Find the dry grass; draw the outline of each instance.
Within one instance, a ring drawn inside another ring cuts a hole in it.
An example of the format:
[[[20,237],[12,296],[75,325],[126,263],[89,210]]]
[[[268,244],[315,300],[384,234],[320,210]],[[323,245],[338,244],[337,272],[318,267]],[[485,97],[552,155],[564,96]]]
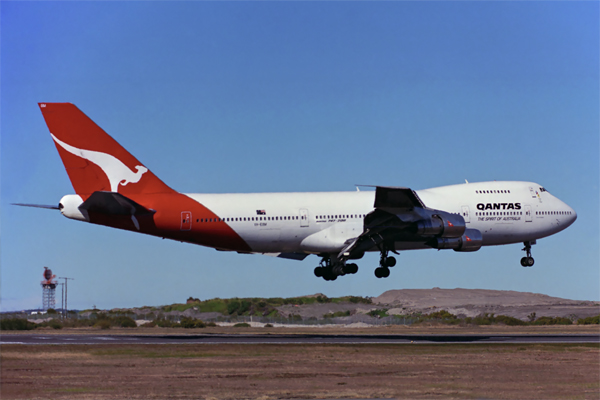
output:
[[[1,399],[64,399],[173,398],[177,399],[200,398],[230,399],[237,398],[462,398],[533,399],[596,399],[600,397],[599,376],[600,349],[598,345],[565,344],[437,345],[422,344],[414,345],[209,345],[196,344],[192,345],[77,345],[43,346],[2,345]]]

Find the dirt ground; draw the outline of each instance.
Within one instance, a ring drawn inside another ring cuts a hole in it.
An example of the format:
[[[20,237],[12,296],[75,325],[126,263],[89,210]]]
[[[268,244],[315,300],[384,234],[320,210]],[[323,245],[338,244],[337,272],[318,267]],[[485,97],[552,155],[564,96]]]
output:
[[[260,399],[301,398],[422,398],[567,399],[600,399],[600,349],[598,345],[570,344],[431,345],[427,344],[374,345],[193,345],[79,345],[43,346],[1,345],[1,399],[188,399],[192,398],[223,399],[256,398]]]

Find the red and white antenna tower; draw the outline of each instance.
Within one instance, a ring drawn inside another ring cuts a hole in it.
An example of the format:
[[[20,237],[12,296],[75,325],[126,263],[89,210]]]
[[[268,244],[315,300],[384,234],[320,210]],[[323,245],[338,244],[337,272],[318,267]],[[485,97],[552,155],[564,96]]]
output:
[[[52,274],[52,270],[47,267],[44,267],[44,271],[43,273],[44,279],[41,283],[42,289],[43,310],[55,309],[55,290],[57,285],[56,281],[53,280],[56,276]]]

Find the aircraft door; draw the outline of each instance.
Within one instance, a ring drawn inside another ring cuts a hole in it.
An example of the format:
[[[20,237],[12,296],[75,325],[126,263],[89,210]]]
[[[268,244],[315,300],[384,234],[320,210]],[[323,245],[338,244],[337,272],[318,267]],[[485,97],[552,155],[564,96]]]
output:
[[[309,225],[308,214],[308,210],[306,209],[301,209],[299,210],[300,218],[300,227],[308,227]]]
[[[181,212],[181,226],[180,230],[183,231],[187,231],[191,230],[192,218],[192,213],[189,211],[185,211]]]
[[[526,205],[524,206],[525,218],[525,222],[532,222],[532,216],[531,207],[530,205]]]
[[[470,217],[469,206],[462,206],[462,215],[466,223],[470,223]]]

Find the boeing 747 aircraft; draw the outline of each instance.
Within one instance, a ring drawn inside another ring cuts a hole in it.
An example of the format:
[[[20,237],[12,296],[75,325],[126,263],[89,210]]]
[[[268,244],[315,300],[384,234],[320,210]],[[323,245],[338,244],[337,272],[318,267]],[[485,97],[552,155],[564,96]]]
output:
[[[350,261],[362,258],[365,252],[380,252],[380,262],[374,273],[379,278],[388,277],[397,260],[389,253],[415,249],[449,249],[462,252],[478,251],[481,247],[523,242],[526,256],[521,259],[521,266],[530,267],[534,264],[530,249],[538,239],[552,235],[570,226],[577,218],[575,211],[538,184],[531,182],[501,181],[470,183],[420,190],[398,187],[377,187],[368,191],[305,193],[184,194],[171,189],[75,106],[69,103],[40,103],[39,106],[76,193],[64,196],[57,207],[67,218],[238,253],[258,253],[299,260],[313,254],[321,258],[320,265],[313,270],[316,276],[329,280],[358,271],[358,266]]]

